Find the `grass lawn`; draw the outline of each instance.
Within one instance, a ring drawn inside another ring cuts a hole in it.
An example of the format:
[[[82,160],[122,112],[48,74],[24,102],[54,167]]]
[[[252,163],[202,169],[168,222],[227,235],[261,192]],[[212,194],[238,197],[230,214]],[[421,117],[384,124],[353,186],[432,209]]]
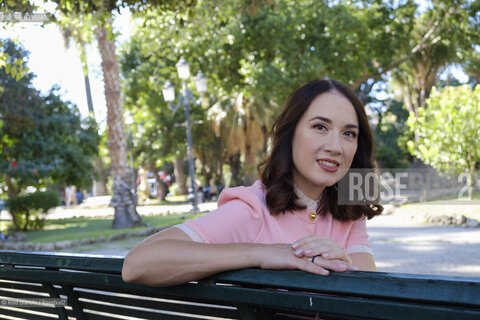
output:
[[[68,240],[91,238],[97,238],[101,236],[107,237],[114,234],[129,232],[142,229],[143,227],[132,228],[128,229],[112,229],[112,218],[70,218],[66,219],[47,220],[44,230],[26,232],[28,242],[39,243],[45,243]],[[154,216],[146,216],[142,217],[143,222],[148,224],[153,227],[165,227],[181,223],[187,219],[193,219],[203,214],[178,214],[180,215]],[[4,228],[8,228],[9,222],[3,221]]]
[[[45,243],[69,240],[89,238],[97,238],[101,236],[109,237],[114,234],[129,232],[142,229],[142,227],[127,229],[111,229],[113,217],[100,217],[89,218],[85,217],[83,218],[72,218],[52,220],[47,220],[44,230],[28,232],[26,233],[28,242],[37,243]],[[480,192],[474,193],[474,202],[470,204],[468,200],[439,200],[422,203],[413,203],[404,205],[395,210],[395,214],[406,214],[413,217],[415,216],[419,218],[425,214],[434,215],[447,215],[462,214],[470,218],[480,220]],[[195,214],[184,213],[184,214],[142,216],[143,222],[153,227],[165,227],[181,223],[187,219],[193,219],[205,213]],[[167,204],[173,205],[181,203],[183,199],[179,197],[178,199],[170,199],[166,202],[150,203],[150,205]],[[11,225],[11,221],[0,221],[0,231],[6,232]]]

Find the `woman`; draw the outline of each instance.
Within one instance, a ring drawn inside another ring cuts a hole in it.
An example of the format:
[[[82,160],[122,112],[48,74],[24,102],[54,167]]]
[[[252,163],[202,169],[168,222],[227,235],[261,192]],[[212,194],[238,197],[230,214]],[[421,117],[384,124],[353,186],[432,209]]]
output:
[[[352,168],[373,168],[373,140],[364,108],[353,92],[343,84],[334,80],[317,80],[303,86],[293,92],[286,103],[283,111],[273,125],[273,147],[269,157],[261,166],[261,178],[251,186],[226,189],[221,193],[218,203],[218,209],[206,215],[162,231],[143,241],[126,256],[122,272],[123,281],[162,286],[179,284],[198,279],[223,271],[253,267],[268,269],[297,269],[326,276],[330,270],[340,272],[351,270],[375,271],[375,262],[369,245],[365,220],[380,214],[383,209],[380,205],[370,206],[337,205],[337,182]]]

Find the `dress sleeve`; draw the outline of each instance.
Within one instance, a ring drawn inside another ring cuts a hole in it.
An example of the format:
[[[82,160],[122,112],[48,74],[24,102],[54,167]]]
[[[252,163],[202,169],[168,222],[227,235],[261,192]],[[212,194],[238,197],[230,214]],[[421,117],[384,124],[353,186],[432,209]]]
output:
[[[246,187],[236,187],[238,188],[225,189],[220,196],[217,209],[203,216],[196,219],[187,221],[181,225],[175,226],[188,234],[193,241],[209,243],[238,243],[253,242],[262,227],[263,221],[263,207],[259,198]]]
[[[361,219],[356,221],[353,223],[346,241],[345,248],[347,254],[355,253],[359,253],[361,252],[366,253],[373,254],[368,237],[369,237],[367,232],[366,221],[365,219]]]

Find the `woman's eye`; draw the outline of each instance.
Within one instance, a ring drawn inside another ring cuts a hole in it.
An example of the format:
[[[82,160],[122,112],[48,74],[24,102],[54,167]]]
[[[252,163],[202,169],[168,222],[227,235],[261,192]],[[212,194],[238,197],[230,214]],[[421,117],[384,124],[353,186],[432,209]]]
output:
[[[345,134],[346,135],[349,137],[355,138],[355,136],[356,138],[358,134],[356,132],[352,131],[346,131]]]
[[[325,125],[321,124],[316,124],[312,125],[312,128],[319,130],[325,130],[327,129]]]

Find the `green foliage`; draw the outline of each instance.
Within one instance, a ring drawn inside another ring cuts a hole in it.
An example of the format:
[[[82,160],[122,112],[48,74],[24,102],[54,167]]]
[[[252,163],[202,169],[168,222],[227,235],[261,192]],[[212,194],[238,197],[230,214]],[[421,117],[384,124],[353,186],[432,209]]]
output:
[[[42,229],[45,223],[45,217],[49,209],[53,208],[59,205],[60,200],[59,195],[57,192],[49,190],[44,192],[35,192],[30,194],[11,197],[7,200],[7,205],[12,216],[12,220],[14,225],[17,230],[26,231]]]
[[[56,92],[57,88],[53,88],[47,96],[43,97],[32,86],[31,81],[34,77],[33,73],[28,73],[18,81],[0,69],[0,85],[6,89],[0,95],[0,113],[1,117],[0,134],[0,177],[1,187],[11,196],[18,194],[27,186],[44,187],[52,183],[56,183],[60,185],[76,185],[81,189],[89,186],[93,177],[92,157],[98,153],[99,138],[96,124],[93,119],[81,119],[78,109],[74,106],[61,100]],[[22,60],[27,60],[27,54],[24,49],[11,42],[7,42],[7,51],[10,55]]]
[[[379,119],[378,123],[373,132],[375,140],[375,156],[381,167],[386,168],[401,168],[408,167],[410,160],[407,145],[407,139],[411,138],[406,121],[409,115],[408,113],[400,102],[392,100],[385,111],[378,113]]]
[[[6,52],[4,45],[4,41],[0,39],[0,69],[10,75],[18,81],[22,77],[25,75],[28,70],[25,62],[20,59],[11,56]],[[7,21],[4,15],[13,14],[16,12],[31,13],[36,7],[27,0],[8,0],[6,1],[0,1],[0,13],[2,16],[2,21],[0,21],[0,28],[7,29],[9,25],[15,23],[15,19],[11,19],[11,21]],[[0,93],[5,89],[0,86]]]
[[[480,87],[472,91],[469,85],[454,87],[446,87],[438,92],[435,88],[427,102],[428,108],[420,109],[417,117],[413,114],[409,115],[408,125],[418,138],[416,142],[411,140],[408,144],[410,152],[435,168],[444,169],[455,169],[460,172],[467,171],[480,160],[480,148],[478,148],[478,137],[480,137]]]
[[[411,51],[404,52],[409,58],[393,70],[391,85],[401,91],[407,108],[411,113],[426,106],[425,100],[429,97],[431,89],[436,83],[439,76],[448,65],[463,62],[466,66],[468,58],[480,40],[480,33],[478,11],[471,10],[477,6],[479,1],[457,0],[440,0],[434,2],[420,15],[415,19],[406,49]]]
[[[133,11],[144,10],[150,7],[155,7],[163,10],[178,7],[184,9],[196,3],[196,1],[183,1],[179,2],[174,0],[150,0],[146,1],[130,0],[87,0],[83,1],[71,0],[53,0],[51,1],[58,4],[57,10],[67,14],[74,13],[74,14],[81,13],[119,12],[121,8],[129,7]]]
[[[0,4],[0,12],[10,13],[17,12],[26,12],[30,13],[34,10],[35,6],[28,0],[7,0],[5,1],[1,1]]]
[[[480,88],[473,89],[468,85],[453,87],[446,87],[438,91],[435,88],[427,102],[428,107],[419,110],[417,117],[411,113],[407,123],[416,135],[416,141],[409,141],[408,146],[411,153],[437,169],[446,170],[452,170],[458,173],[463,172],[467,174],[467,179],[469,198],[472,199],[474,180],[473,176],[475,167],[480,160],[480,148],[478,148],[478,139],[480,135]]]

